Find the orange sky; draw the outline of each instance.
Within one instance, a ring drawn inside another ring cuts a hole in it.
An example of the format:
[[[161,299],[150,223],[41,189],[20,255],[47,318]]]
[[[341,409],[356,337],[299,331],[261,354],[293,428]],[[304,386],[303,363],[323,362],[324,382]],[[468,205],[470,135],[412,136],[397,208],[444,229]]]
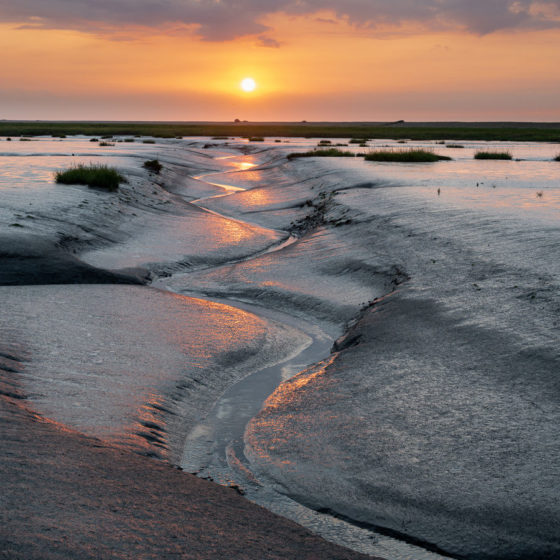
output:
[[[0,60],[0,118],[19,119],[166,120],[352,120],[533,120],[560,121],[560,29],[503,29],[484,35],[459,28],[434,29],[411,21],[397,27],[390,23],[375,28],[361,27],[331,13],[298,15],[272,14],[258,20],[268,28],[266,35],[250,34],[231,39],[202,40],[195,28],[168,24],[150,27],[133,24],[90,33],[70,24],[66,30],[35,27],[18,22],[0,23],[0,45],[5,56]],[[256,80],[259,88],[253,93],[242,93],[238,83],[248,75]]]

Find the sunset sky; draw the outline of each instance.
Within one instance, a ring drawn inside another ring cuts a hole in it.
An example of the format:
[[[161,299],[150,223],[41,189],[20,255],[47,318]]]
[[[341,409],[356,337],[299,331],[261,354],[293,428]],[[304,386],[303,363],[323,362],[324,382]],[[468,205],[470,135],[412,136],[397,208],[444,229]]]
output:
[[[0,92],[0,119],[165,120],[290,120],[363,121],[418,120],[517,120],[560,121],[560,0],[274,0],[0,0],[0,41],[2,49]],[[258,84],[254,92],[243,92],[239,83],[249,76]]]

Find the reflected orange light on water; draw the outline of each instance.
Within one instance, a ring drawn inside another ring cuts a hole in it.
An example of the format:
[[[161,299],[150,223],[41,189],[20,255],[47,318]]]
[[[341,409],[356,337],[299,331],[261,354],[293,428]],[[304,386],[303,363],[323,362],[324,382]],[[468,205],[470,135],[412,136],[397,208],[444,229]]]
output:
[[[258,164],[247,161],[242,161],[244,162],[233,162],[233,165],[238,168],[236,169],[239,171],[246,171],[254,167]]]
[[[170,330],[165,334],[167,339],[174,344],[179,344],[183,351],[189,355],[189,362],[200,361],[202,367],[207,367],[206,360],[218,357],[241,345],[252,346],[255,340],[257,346],[266,334],[266,323],[255,315],[236,308],[205,300],[196,300],[198,321],[201,328],[192,331],[188,341],[185,346],[184,333]],[[180,300],[183,296],[174,293],[173,297]],[[210,338],[207,334],[212,333]]]
[[[319,368],[314,367],[310,370],[305,371],[291,379],[287,382],[279,386],[276,390],[265,402],[265,407],[268,409],[283,407],[288,403],[297,400],[296,394],[302,389],[311,383],[315,382],[324,376],[328,367],[333,363],[336,355],[333,355],[323,362]]]
[[[180,412],[182,399],[188,400],[213,378],[212,369],[231,360],[232,352],[238,361],[242,361],[246,356],[254,353],[264,342],[267,331],[266,322],[247,312],[236,308],[205,300],[190,300],[189,306],[196,308],[197,324],[185,323],[184,330],[177,329],[178,322],[170,319],[168,331],[162,333],[172,346],[179,346],[188,365],[188,374],[183,379],[179,374],[172,397],[153,390],[144,395],[144,403],[136,409],[132,416],[133,420],[121,430],[108,434],[105,438],[113,444],[128,447],[148,453],[155,453],[163,458],[169,457],[169,448],[173,446],[173,428],[168,426],[168,421]],[[177,294],[168,295],[180,305],[185,301],[185,296]],[[166,312],[173,313],[181,313],[181,308],[170,304]],[[185,331],[189,333],[188,340],[185,339]]]
[[[254,189],[246,191],[243,197],[245,202],[248,206],[253,207],[266,206],[274,202],[271,192],[265,189]]]

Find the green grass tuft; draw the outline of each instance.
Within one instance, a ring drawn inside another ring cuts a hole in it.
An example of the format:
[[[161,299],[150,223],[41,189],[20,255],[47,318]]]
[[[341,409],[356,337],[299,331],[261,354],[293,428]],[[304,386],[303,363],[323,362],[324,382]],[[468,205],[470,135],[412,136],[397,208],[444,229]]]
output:
[[[460,144],[455,144],[449,143],[451,144],[446,144],[446,148],[464,149],[465,147],[464,145]]]
[[[249,142],[264,142],[265,140],[265,138],[263,137],[253,136],[248,138]]]
[[[155,140],[147,139],[146,139],[142,141],[145,144],[154,144],[156,143]]]
[[[503,152],[481,151],[477,151],[474,156],[474,159],[483,160],[512,160],[512,155],[508,152]]]
[[[558,154],[554,159],[554,161],[560,162],[560,154]]]
[[[99,146],[103,147],[114,146],[115,144],[110,142],[102,141],[100,143],[99,141]]]
[[[391,162],[410,162],[414,163],[421,162],[433,162],[445,160],[451,160],[452,158],[434,153],[430,151],[419,149],[410,149],[412,150],[392,151],[383,150],[370,152],[364,156],[366,161]]]
[[[322,149],[314,150],[306,152],[300,152],[292,153],[287,156],[289,160],[290,159],[310,157],[355,157],[355,153],[348,151],[344,151],[334,148],[327,149]]]
[[[159,174],[163,166],[162,165],[157,159],[153,160],[149,160],[143,163],[143,167],[151,172],[158,174]]]
[[[120,183],[128,181],[115,169],[104,165],[91,164],[87,165],[80,164],[67,170],[57,172],[55,176],[56,183],[67,184],[78,184],[110,191],[116,191]]]

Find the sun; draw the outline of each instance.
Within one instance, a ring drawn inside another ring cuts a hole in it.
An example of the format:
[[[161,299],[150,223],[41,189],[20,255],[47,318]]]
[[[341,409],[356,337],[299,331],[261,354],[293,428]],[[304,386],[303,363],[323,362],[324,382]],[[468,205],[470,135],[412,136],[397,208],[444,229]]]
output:
[[[241,82],[240,86],[243,91],[247,92],[251,92],[255,90],[257,86],[257,85],[254,79],[250,78],[246,78],[241,81]]]

